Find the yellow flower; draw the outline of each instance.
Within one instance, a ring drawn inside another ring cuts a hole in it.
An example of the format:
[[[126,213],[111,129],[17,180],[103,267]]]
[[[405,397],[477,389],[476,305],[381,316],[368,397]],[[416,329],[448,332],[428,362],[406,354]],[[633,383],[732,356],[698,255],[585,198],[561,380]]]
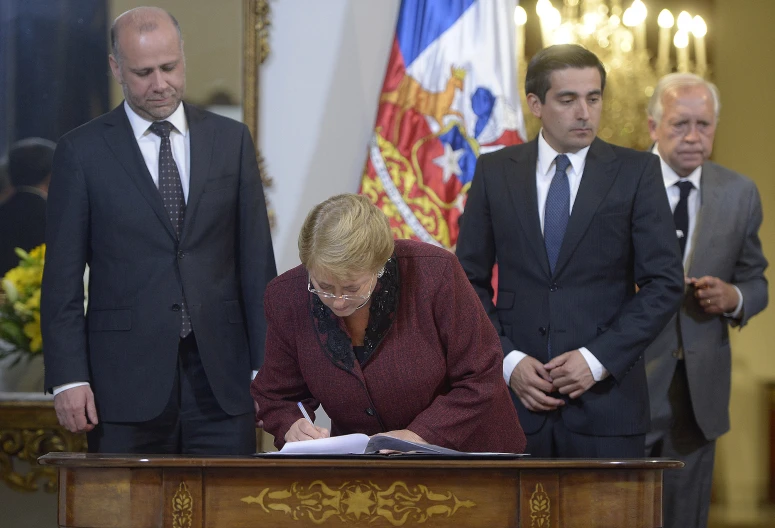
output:
[[[29,309],[27,307],[24,302],[18,301],[13,304],[13,310],[15,314],[25,320],[33,317],[33,312]]]
[[[13,303],[17,301],[19,296],[17,287],[14,281],[8,279],[6,274],[6,278],[3,279],[2,284],[3,290],[9,303]]]
[[[23,272],[21,267],[15,267],[8,271],[4,276],[3,281],[4,288],[8,293],[8,287],[12,288],[17,292],[21,289],[22,285],[22,278]]]
[[[17,248],[16,252],[20,259],[19,265],[6,273],[2,279],[2,289],[0,297],[0,338],[9,343],[13,347],[11,351],[0,351],[0,357],[4,357],[10,354],[39,354],[43,348],[40,324],[40,292],[45,254],[45,245],[41,245],[28,253]]]
[[[38,289],[34,290],[30,296],[25,303],[26,308],[37,313],[40,309],[40,301],[41,291],[39,287]]]
[[[37,261],[43,262],[45,258],[45,254],[46,248],[45,244],[43,244],[33,249],[29,252],[29,256],[33,259]]]
[[[27,267],[19,266],[8,271],[5,276],[3,281],[5,286],[6,281],[10,282],[19,294],[26,296],[31,289],[40,287],[41,278],[42,274],[42,270],[35,267]]]
[[[29,350],[30,352],[35,353],[42,351],[42,338],[40,324],[40,319],[38,314],[35,314],[34,320],[25,324],[23,328],[24,334],[30,339]]]

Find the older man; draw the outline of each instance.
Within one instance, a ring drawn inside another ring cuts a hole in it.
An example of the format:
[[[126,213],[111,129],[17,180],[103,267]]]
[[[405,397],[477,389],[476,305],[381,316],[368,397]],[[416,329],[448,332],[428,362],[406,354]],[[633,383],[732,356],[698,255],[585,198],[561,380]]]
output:
[[[720,106],[718,90],[714,85],[693,74],[677,73],[661,78],[649,104],[649,129],[655,144],[653,151],[660,156],[665,187],[674,216],[676,232],[683,254],[686,288],[681,308],[645,353],[652,415],[652,431],[647,436],[647,456],[663,456],[682,460],[686,465],[683,470],[666,472],[664,487],[664,526],[674,528],[704,528],[707,524],[716,439],[729,429],[730,365],[729,326],[742,327],[768,303],[767,282],[763,274],[767,265],[758,234],[762,219],[762,207],[756,186],[750,179],[710,161]]]
[[[118,16],[111,29],[112,53],[109,59],[113,77],[122,85],[125,101],[119,107],[64,136],[56,149],[48,206],[47,254],[41,303],[47,388],[53,390],[58,418],[71,432],[87,431],[89,450],[100,452],[247,454],[255,452],[255,421],[249,389],[252,374],[262,363],[265,328],[262,302],[264,287],[276,272],[263,193],[252,140],[245,125],[182,103],[185,89],[185,61],[179,24],[167,11],[143,6]],[[90,266],[89,309],[84,317],[82,277],[86,263]]]

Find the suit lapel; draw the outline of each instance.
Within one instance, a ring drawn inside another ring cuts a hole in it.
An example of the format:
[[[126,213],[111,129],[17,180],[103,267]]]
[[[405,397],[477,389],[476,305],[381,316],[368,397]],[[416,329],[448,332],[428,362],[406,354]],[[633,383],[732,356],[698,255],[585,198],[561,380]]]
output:
[[[528,244],[534,251],[535,255],[546,274],[550,276],[548,259],[545,248],[544,239],[541,231],[537,200],[536,177],[537,152],[538,146],[537,140],[533,140],[522,149],[517,150],[511,157],[511,166],[507,165],[503,175],[507,181],[506,185],[510,192],[516,213],[522,228],[528,240]]]
[[[188,201],[181,236],[181,241],[185,238],[192,224],[196,209],[202,193],[204,185],[209,175],[215,136],[212,120],[207,118],[206,114],[200,110],[184,103],[189,130],[190,140],[190,152],[189,175],[190,179]]]
[[[163,203],[159,192],[148,170],[143,157],[141,153],[122,103],[113,110],[105,121],[106,125],[104,136],[110,148],[118,160],[171,236],[175,239],[175,232]]]
[[[587,230],[598,208],[608,192],[616,177],[618,164],[614,153],[608,144],[596,138],[591,145],[587,155],[581,182],[574,203],[555,269],[555,275],[559,274],[567,263],[584,234]]]
[[[718,179],[718,175],[711,165],[706,163],[702,169],[700,189],[700,206],[693,235],[694,237],[690,259],[687,263],[688,276],[699,277],[706,274],[699,269],[699,264],[695,264],[695,255],[710,255],[715,254],[711,246],[712,236],[715,231],[715,224],[719,217],[718,212],[725,211],[722,206],[723,196]]]

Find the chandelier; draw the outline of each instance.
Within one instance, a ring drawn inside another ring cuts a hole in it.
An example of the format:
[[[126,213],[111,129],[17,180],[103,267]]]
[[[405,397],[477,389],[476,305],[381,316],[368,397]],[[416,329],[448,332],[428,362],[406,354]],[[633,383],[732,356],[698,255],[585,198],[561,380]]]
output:
[[[676,19],[668,9],[662,10],[657,17],[658,41],[655,53],[647,47],[646,30],[648,9],[642,0],[635,0],[628,8],[623,8],[621,0],[563,0],[562,11],[554,6],[550,0],[538,0],[536,6],[542,46],[569,43],[580,44],[596,54],[605,66],[607,74],[603,113],[598,135],[609,142],[641,150],[648,149],[651,143],[646,123],[646,107],[658,79],[671,71],[693,72],[703,77],[708,75],[705,41],[707,26],[702,18],[682,11]],[[525,56],[525,27],[528,17],[523,7],[517,5],[514,15],[517,36],[516,45],[520,86],[524,85],[526,65],[529,60]],[[528,135],[533,138],[537,133],[541,123],[525,111]],[[694,61],[690,61],[690,43],[693,39]],[[671,58],[673,47],[675,60]]]

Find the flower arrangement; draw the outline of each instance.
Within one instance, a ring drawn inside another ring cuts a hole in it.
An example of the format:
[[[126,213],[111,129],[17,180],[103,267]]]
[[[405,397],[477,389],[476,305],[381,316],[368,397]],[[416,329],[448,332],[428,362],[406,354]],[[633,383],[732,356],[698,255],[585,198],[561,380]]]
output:
[[[6,273],[2,280],[2,287],[0,291],[0,340],[4,341],[0,347],[0,358],[17,355],[14,364],[23,358],[28,358],[42,353],[42,341],[40,323],[40,304],[41,282],[45,257],[45,243],[27,252],[17,248],[16,252],[20,258],[20,264]]]

